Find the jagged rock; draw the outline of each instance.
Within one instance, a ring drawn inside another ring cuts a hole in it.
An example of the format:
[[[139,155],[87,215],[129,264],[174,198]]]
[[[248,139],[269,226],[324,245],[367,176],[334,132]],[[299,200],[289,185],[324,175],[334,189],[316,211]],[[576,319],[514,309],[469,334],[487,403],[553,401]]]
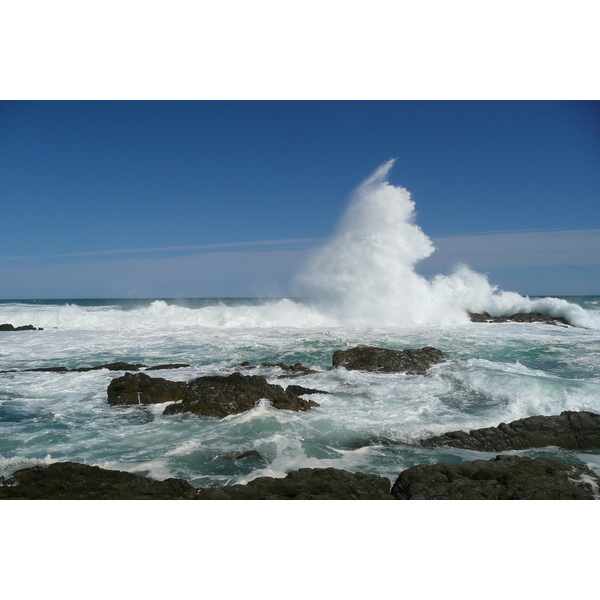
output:
[[[254,407],[259,400],[266,399],[270,401],[275,408],[296,411],[306,411],[315,406],[320,406],[315,402],[305,400],[290,392],[284,390],[281,386],[269,384],[264,377],[256,376],[246,376],[239,373],[234,373],[228,376],[208,376],[198,378],[188,383],[182,401],[168,406],[163,413],[164,415],[177,414],[187,412],[205,416],[222,417],[247,411]]]
[[[0,499],[79,500],[99,500],[108,499],[131,500],[156,499],[195,499],[198,491],[189,483],[181,479],[172,478],[162,481],[155,481],[130,473],[70,462],[64,462],[29,468],[18,471],[8,478],[0,478]]]
[[[584,411],[564,411],[558,416],[533,416],[514,421],[508,424],[502,423],[498,426],[474,430],[469,433],[462,431],[454,431],[420,441],[422,445],[427,447],[448,446],[459,448],[492,452],[551,446],[577,450],[600,449],[600,415]]]
[[[354,499],[359,500],[389,500],[394,499],[390,493],[390,482],[387,478],[371,474],[355,473],[333,468],[303,468],[288,474],[285,478],[262,477],[255,479],[244,485],[220,486],[198,490],[198,499],[215,500],[334,500]]]
[[[311,388],[307,388],[302,386],[296,385],[289,385],[286,389],[287,391],[292,393],[298,396],[304,395],[317,394],[329,394],[329,392]]]
[[[274,367],[278,367],[284,371],[286,375],[280,375],[279,378],[293,377],[297,376],[313,374],[319,372],[304,366],[303,364],[299,362],[292,365],[288,365],[282,362],[278,363],[270,363],[262,362],[257,366],[267,368]],[[245,361],[239,364],[239,367],[246,369],[252,368],[252,364],[247,361]]]
[[[86,372],[90,371],[106,369],[112,371],[139,371],[139,369],[146,366],[142,364],[131,364],[123,362],[115,362],[92,367],[83,367],[79,368],[71,369],[72,372]]]
[[[157,365],[150,367],[146,368],[146,371],[161,370],[174,369],[191,367],[190,366],[189,364],[181,363],[173,363],[171,364],[165,364]]]
[[[424,374],[433,365],[451,359],[448,355],[433,347],[424,347],[419,349],[394,350],[375,347],[356,347],[348,350],[339,350],[334,352],[332,361],[333,367],[344,367],[349,370],[375,371],[388,373],[395,372],[403,372],[409,374]]]
[[[123,405],[161,403],[181,400],[184,396],[187,385],[185,382],[175,382],[160,378],[154,378],[142,373],[131,374],[127,372],[125,375],[112,380],[107,389],[108,401],[109,405]]]
[[[6,323],[4,324],[0,324],[0,331],[12,331],[39,330],[43,330],[43,328],[37,328],[30,324],[28,325],[20,326],[16,327],[11,324]]]
[[[432,465],[416,465],[402,472],[392,487],[391,492],[396,499],[435,500],[449,500],[453,499],[470,500],[520,500],[597,499],[600,482],[600,478],[590,469],[583,465],[568,464],[549,459],[501,455],[489,461],[480,460],[464,463],[439,463]]]
[[[467,311],[471,321],[474,322],[491,322],[495,323],[514,322],[523,322],[532,323],[537,322],[561,326],[570,325],[570,323],[561,317],[553,317],[541,314],[542,313],[518,313],[511,316],[503,317],[491,317],[487,312],[479,313],[474,313]]]

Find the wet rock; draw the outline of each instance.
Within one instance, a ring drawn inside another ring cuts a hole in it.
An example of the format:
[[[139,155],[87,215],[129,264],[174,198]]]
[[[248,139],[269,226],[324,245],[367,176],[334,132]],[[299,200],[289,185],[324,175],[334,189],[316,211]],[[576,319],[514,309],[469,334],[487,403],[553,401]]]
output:
[[[19,326],[16,327],[11,324],[6,323],[4,324],[0,324],[0,331],[16,331],[35,330],[33,331],[39,330],[43,330],[43,328],[37,328],[30,324],[29,325]]]
[[[248,458],[255,458],[259,460],[264,461],[264,457],[256,450],[248,450],[248,451],[225,454],[219,455],[214,458],[217,460],[242,460]]]
[[[467,311],[471,321],[474,322],[481,322],[498,323],[511,322],[542,323],[561,326],[570,325],[570,323],[561,317],[553,317],[541,314],[542,313],[518,313],[511,316],[503,317],[491,317],[487,312],[479,313],[474,313]]]
[[[262,362],[257,366],[267,368],[277,367],[283,370],[286,374],[278,376],[281,378],[313,374],[319,372],[304,366],[303,364],[299,362],[292,365],[288,365],[282,362],[278,363],[270,363]],[[248,369],[254,366],[246,360],[238,365],[244,369]]]
[[[286,389],[287,391],[292,393],[298,396],[304,395],[317,394],[329,394],[329,392],[324,391],[312,388],[307,388],[302,386],[296,385],[289,385]]]
[[[502,422],[499,426],[474,430],[468,433],[461,431],[455,431],[421,441],[421,445],[428,447],[447,446],[458,448],[493,452],[550,446],[555,446],[572,450],[587,450],[600,448],[600,415],[584,411],[564,411],[558,416],[533,416],[514,421],[508,424]]]
[[[431,499],[446,500],[458,499],[465,500],[556,500],[597,499],[600,482],[600,478],[590,469],[583,465],[568,464],[549,459],[501,455],[489,461],[480,460],[457,464],[439,463],[432,465],[416,465],[402,472],[392,487],[391,493],[397,499],[427,500]]]
[[[0,499],[79,500],[102,500],[107,499],[130,500],[157,499],[196,499],[197,490],[185,480],[171,478],[163,481],[155,481],[130,473],[70,462],[64,462],[29,468],[18,471],[8,478],[0,478]]]
[[[84,367],[72,369],[69,371],[74,372],[86,372],[105,369],[112,371],[138,371],[146,365],[140,364],[133,364],[122,362],[115,362],[113,363],[109,363],[92,367]]]
[[[315,406],[320,406],[315,402],[305,400],[277,385],[268,384],[264,377],[256,376],[246,376],[239,373],[234,373],[228,376],[208,376],[198,378],[188,383],[181,402],[168,406],[162,414],[168,415],[189,412],[199,415],[218,417],[244,412],[251,409],[262,399],[268,399],[275,408],[296,411],[306,411]]]
[[[146,371],[161,370],[187,368],[191,366],[189,364],[181,363],[172,363],[170,364],[165,364],[157,365],[150,367],[146,368]]]
[[[375,371],[388,373],[395,372],[403,372],[409,374],[424,374],[432,365],[440,363],[450,359],[448,355],[433,347],[425,347],[418,349],[394,350],[375,347],[357,347],[347,350],[339,350],[334,352],[332,361],[333,367],[344,367],[349,370]]]
[[[285,478],[260,477],[244,485],[221,486],[198,489],[198,499],[215,500],[321,500],[389,500],[393,498],[390,492],[390,482],[387,478],[371,474],[355,473],[333,468],[303,468],[288,474]]]
[[[184,396],[187,386],[186,382],[175,382],[160,378],[151,377],[143,373],[127,374],[112,380],[107,389],[109,405],[121,405],[144,404],[161,403],[181,400]]]

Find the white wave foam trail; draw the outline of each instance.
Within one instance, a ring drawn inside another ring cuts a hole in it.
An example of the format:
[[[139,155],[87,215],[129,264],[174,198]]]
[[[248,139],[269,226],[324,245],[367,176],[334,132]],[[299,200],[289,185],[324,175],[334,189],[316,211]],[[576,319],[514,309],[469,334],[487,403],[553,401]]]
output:
[[[567,318],[571,323],[587,327],[600,328],[600,320],[578,306],[559,299],[531,300],[513,292],[501,292],[489,283],[485,276],[474,272],[465,265],[459,265],[451,275],[439,275],[429,281],[415,271],[415,265],[435,251],[432,241],[415,223],[414,203],[408,190],[390,184],[386,178],[396,159],[392,159],[381,166],[355,191],[333,237],[313,255],[295,281],[296,291],[316,299],[316,308],[330,317],[345,323],[364,325],[406,325],[461,322],[468,322],[467,309],[476,312],[487,311],[493,316],[511,315],[517,312],[539,312]]]

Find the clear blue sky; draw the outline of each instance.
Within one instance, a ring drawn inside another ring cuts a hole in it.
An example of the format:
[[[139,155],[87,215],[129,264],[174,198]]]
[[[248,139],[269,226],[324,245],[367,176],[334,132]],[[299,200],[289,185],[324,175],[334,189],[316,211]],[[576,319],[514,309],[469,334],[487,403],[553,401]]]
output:
[[[353,189],[386,159],[398,158],[389,180],[410,190],[416,203],[418,225],[432,238],[439,251],[421,267],[426,275],[448,270],[459,259],[490,275],[490,281],[525,294],[600,294],[600,102],[557,101],[167,101],[33,102],[5,101],[0,103],[0,187],[3,226],[0,238],[0,298],[44,298],[116,296],[207,296],[286,295],[288,281],[309,250],[331,233]]]

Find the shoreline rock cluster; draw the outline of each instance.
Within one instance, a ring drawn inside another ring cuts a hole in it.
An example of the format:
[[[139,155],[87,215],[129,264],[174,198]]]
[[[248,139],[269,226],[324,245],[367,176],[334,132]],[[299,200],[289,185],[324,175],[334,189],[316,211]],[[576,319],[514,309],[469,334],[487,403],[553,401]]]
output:
[[[503,317],[491,317],[487,312],[479,313],[474,313],[470,311],[467,311],[469,317],[472,322],[497,323],[515,322],[532,323],[541,323],[559,326],[572,326],[567,320],[561,317],[554,317],[538,313],[518,313],[511,316]]]
[[[39,331],[43,330],[43,328],[37,328],[30,324],[22,326],[15,326],[9,323],[0,324],[0,331],[24,331],[28,330]]]
[[[446,499],[600,499],[600,477],[585,465],[564,463],[553,459],[508,455],[499,455],[490,460],[415,465],[401,472],[394,482],[381,476],[332,468],[298,469],[281,478],[261,477],[244,484],[196,488],[180,478],[154,481],[138,475],[70,462],[57,463],[20,470],[0,480],[0,499],[190,499],[213,500],[246,499],[357,499],[367,500]],[[295,385],[284,388],[267,382],[266,377],[236,372],[229,375],[200,377],[188,382],[175,382],[138,372],[126,374],[111,381],[107,389],[108,403],[112,405],[169,403],[162,414],[190,413],[218,418],[249,410],[265,398],[277,409],[306,411],[320,404],[300,396],[327,392]],[[583,451],[600,449],[600,415],[584,411],[565,411],[557,416],[535,416],[469,432],[455,431],[421,440],[418,444],[426,448],[443,446],[488,452],[499,452],[551,446]],[[335,351],[332,360],[333,367],[388,373],[425,374],[431,366],[450,360],[450,356],[432,347],[402,350],[366,347]],[[112,363],[96,367],[65,370],[74,371],[101,369],[134,371],[186,367],[182,364],[159,365],[149,368],[139,364]],[[315,373],[299,363],[292,365],[261,363],[261,367],[279,367],[287,377]],[[261,457],[254,450],[233,454],[225,458],[236,459]],[[248,363],[241,363],[240,368],[252,368]]]
[[[63,366],[55,367],[45,367],[17,370],[6,370],[0,371],[0,373],[35,372],[67,373],[70,372],[86,372],[106,369],[110,371],[139,371],[142,369],[148,371],[174,369],[191,367],[189,364],[180,363],[162,364],[149,367],[143,364],[133,364],[122,362],[115,362],[100,365],[93,367],[88,367],[68,368]]]

